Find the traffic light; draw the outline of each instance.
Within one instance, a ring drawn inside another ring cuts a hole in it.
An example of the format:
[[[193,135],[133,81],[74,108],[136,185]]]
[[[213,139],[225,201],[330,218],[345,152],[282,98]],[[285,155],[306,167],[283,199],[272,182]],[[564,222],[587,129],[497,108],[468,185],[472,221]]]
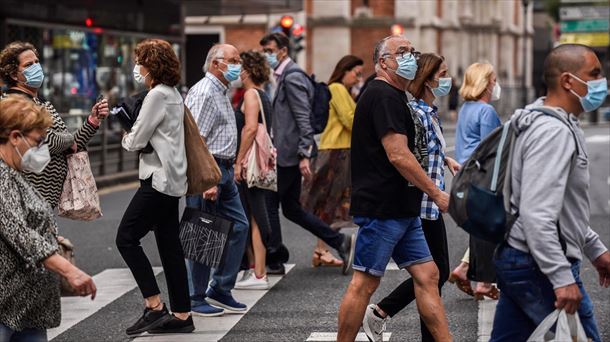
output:
[[[288,15],[284,15],[280,20],[280,26],[283,32],[289,37],[291,36],[291,28],[293,27],[294,21],[293,17]]]
[[[398,24],[393,24],[391,27],[391,34],[394,36],[399,36],[403,35],[404,31],[404,27],[402,25]]]
[[[304,49],[302,45],[302,41],[304,38],[304,34],[305,30],[303,26],[299,24],[295,24],[292,28],[290,37],[294,52],[297,53]]]
[[[296,54],[304,49],[303,42],[305,32],[305,28],[301,25],[295,22],[294,18],[289,15],[285,15],[280,18],[279,23],[275,26],[271,28],[271,32],[282,32],[289,38],[291,47],[291,58],[296,60]]]

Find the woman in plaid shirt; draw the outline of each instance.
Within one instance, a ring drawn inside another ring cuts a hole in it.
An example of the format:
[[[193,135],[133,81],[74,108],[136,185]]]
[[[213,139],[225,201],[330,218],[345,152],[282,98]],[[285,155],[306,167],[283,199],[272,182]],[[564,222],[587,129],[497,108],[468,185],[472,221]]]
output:
[[[448,166],[450,172],[455,173],[461,167],[457,162],[445,154],[446,146],[442,131],[437,109],[433,102],[439,97],[446,96],[451,88],[451,79],[448,75],[448,68],[443,57],[433,53],[427,53],[421,55],[418,61],[418,68],[416,76],[409,86],[409,92],[413,95],[413,99],[408,104],[415,121],[422,130],[427,147],[425,162],[429,176],[441,190],[445,190],[444,173],[444,165]],[[439,292],[449,276],[449,259],[445,223],[437,205],[424,193],[422,200],[421,212],[422,226],[426,240],[433,258],[439,270]],[[366,312],[363,324],[365,332],[371,341],[381,341],[386,319],[392,317],[415,299],[413,280],[409,278],[398,286],[395,290],[376,305],[371,304]],[[422,341],[435,341],[425,324],[421,324]]]

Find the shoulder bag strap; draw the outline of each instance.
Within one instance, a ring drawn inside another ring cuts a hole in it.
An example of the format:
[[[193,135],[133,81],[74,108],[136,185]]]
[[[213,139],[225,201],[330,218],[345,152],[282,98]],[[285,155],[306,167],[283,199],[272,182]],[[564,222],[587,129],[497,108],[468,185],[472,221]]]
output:
[[[260,114],[262,115],[262,119],[264,127],[265,127],[265,131],[267,131],[266,116],[264,111],[264,107],[262,101],[262,100],[258,91],[258,89],[254,89],[259,102]]]

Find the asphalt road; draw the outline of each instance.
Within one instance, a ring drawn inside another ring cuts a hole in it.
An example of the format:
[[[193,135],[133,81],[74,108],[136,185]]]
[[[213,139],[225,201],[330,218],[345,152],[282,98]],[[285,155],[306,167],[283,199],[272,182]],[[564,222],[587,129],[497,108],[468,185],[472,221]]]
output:
[[[297,266],[263,297],[233,328],[221,341],[305,341],[312,332],[336,332],[338,307],[350,277],[341,275],[339,269],[310,267],[310,259],[315,243],[315,237],[288,221],[282,220],[284,239],[291,252],[290,262]],[[114,244],[116,229],[134,190],[125,190],[102,196],[103,218],[92,223],[77,222],[59,219],[60,233],[73,241],[77,248],[77,262],[82,269],[91,274],[96,274],[108,268],[126,268]],[[128,341],[123,330],[141,314],[142,300],[138,290],[133,290],[118,299],[57,337],[54,341]],[[601,236],[606,245],[610,245],[610,142],[604,138],[610,136],[610,128],[606,126],[585,129],[587,137],[598,137],[597,141],[587,144],[591,168],[591,225]],[[478,303],[458,291],[448,283],[443,290],[443,300],[455,341],[476,341]],[[610,289],[601,289],[597,283],[597,276],[589,261],[583,263],[582,278],[595,304],[598,323],[603,341],[610,341]],[[389,322],[387,331],[392,333],[391,341],[420,341],[419,321],[414,304],[410,306]],[[451,266],[457,266],[467,244],[467,235],[446,216]],[[373,299],[378,300],[407,277],[407,273],[403,271],[388,271]],[[153,237],[149,235],[142,243],[155,267],[160,265]],[[161,274],[158,278],[166,299],[165,280]],[[447,138],[449,147],[453,145],[453,135],[448,131]]]

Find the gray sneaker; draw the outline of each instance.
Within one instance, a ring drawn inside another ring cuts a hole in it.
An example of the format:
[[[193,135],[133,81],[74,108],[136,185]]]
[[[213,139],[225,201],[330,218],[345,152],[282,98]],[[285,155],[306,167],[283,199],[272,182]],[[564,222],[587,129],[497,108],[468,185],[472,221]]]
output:
[[[376,316],[374,313],[376,306],[375,304],[369,304],[366,309],[362,324],[365,334],[369,341],[374,342],[382,342],[383,338],[383,334],[386,329],[386,323],[389,319],[389,317],[384,319]]]

